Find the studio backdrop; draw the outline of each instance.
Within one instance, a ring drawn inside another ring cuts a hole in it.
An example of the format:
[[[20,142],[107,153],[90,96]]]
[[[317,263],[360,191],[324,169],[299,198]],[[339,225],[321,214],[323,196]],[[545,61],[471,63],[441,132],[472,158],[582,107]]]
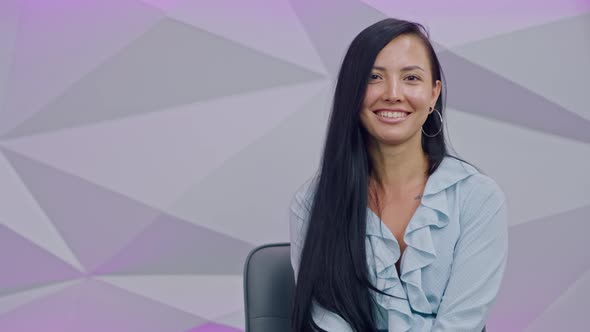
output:
[[[1,0],[0,9],[0,331],[133,331],[156,332],[244,331],[242,271],[246,254],[259,244],[288,241],[288,206],[294,192],[318,167],[337,72],[347,46],[361,29],[387,16],[414,20],[427,26],[442,62],[448,94],[446,113],[447,134],[457,155],[473,163],[497,181],[507,195],[509,208],[509,261],[502,288],[487,324],[490,331],[587,331],[590,302],[590,114],[588,84],[590,76],[590,2],[583,0],[405,1],[383,0],[143,0]]]

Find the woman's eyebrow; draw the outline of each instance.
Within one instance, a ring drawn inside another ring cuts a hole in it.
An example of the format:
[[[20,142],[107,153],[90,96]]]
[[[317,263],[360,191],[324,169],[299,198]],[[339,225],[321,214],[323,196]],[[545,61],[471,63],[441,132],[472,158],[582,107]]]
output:
[[[407,66],[402,68],[401,71],[405,71],[420,70],[424,72],[425,70],[421,67],[417,65],[410,65],[412,66]]]
[[[403,69],[400,70],[404,72],[407,71],[418,70],[425,71],[423,68],[417,65],[412,65],[401,68]],[[386,71],[386,69],[385,67],[377,66],[373,66],[374,71],[375,70]]]

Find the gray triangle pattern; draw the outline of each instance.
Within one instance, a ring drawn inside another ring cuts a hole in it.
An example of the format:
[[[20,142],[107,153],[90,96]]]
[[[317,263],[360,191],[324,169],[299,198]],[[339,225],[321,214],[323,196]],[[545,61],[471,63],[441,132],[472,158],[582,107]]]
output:
[[[570,111],[583,116],[590,121],[590,111],[584,90],[587,85],[587,79],[590,75],[590,45],[588,41],[590,28],[590,12],[582,15],[567,18],[534,27],[511,32],[453,48],[452,52],[459,55],[492,71],[497,75],[504,77],[544,98],[553,102]]]
[[[317,168],[325,131],[330,94],[324,91],[277,126],[270,132],[241,151],[205,179],[197,183],[169,209],[184,218],[221,232],[245,239],[252,243],[259,244],[287,240],[287,216],[288,206],[294,192]],[[227,208],[228,202],[232,208]]]
[[[299,18],[308,34],[312,43],[329,72],[336,78],[342,60],[348,46],[356,34],[366,27],[386,17],[383,13],[359,0],[328,0],[315,2],[304,0],[290,0],[296,14]]]
[[[322,75],[243,46],[190,25],[171,19],[165,19],[117,54],[81,79],[63,94],[29,119],[3,136],[8,138],[78,126],[152,112],[194,102],[278,86],[310,82],[322,79]]]
[[[122,195],[100,187],[87,181],[10,151],[4,151],[7,157],[20,175],[26,185],[85,267],[93,274],[100,274],[120,272],[133,273],[169,274],[178,273],[240,273],[242,264],[246,255],[253,248],[248,243],[193,225]],[[53,190],[60,187],[60,195],[55,195]],[[221,257],[226,264],[217,264]],[[210,252],[215,252],[216,256],[211,256]]]
[[[3,0],[0,4],[0,85],[0,114],[6,112],[4,109],[4,100],[8,82],[8,78],[13,56],[12,54],[16,40],[16,33],[18,30],[18,24],[20,20],[20,9],[16,0]]]
[[[449,87],[448,96],[448,105],[459,110],[547,133],[564,137],[590,144],[590,121],[535,93],[489,70],[471,62],[451,52],[441,52],[440,60],[446,73],[447,86]]]

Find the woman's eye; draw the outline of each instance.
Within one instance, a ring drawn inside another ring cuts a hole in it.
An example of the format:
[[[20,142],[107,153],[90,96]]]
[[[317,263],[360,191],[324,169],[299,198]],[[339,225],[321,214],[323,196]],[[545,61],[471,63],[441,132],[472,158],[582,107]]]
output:
[[[377,74],[371,74],[370,76],[370,80],[376,80],[382,78]]]
[[[406,76],[406,79],[410,81],[415,81],[419,80],[419,77],[415,75],[410,75]]]

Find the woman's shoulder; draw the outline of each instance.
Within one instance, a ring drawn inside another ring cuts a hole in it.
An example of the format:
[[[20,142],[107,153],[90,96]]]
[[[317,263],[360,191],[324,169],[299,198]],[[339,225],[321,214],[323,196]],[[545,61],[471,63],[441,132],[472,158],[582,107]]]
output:
[[[459,196],[461,201],[459,205],[461,210],[461,214],[464,220],[470,220],[479,216],[487,215],[489,213],[495,213],[498,209],[505,208],[506,202],[506,197],[504,192],[498,183],[490,176],[479,171],[476,171],[462,181],[459,186],[460,193]]]
[[[477,168],[469,163],[462,160],[451,157],[445,157],[442,167],[444,167],[446,172],[453,175],[446,175],[447,178],[455,177],[457,181],[455,184],[459,185],[462,192],[468,195],[484,196],[493,195],[503,196],[503,192],[501,188],[493,178],[483,173]]]
[[[309,178],[298,187],[293,196],[291,203],[291,209],[310,211],[313,201],[318,179],[316,175]]]
[[[464,180],[463,187],[464,196],[466,202],[473,202],[483,200],[503,201],[505,199],[505,195],[502,189],[496,181],[491,177],[478,171]]]
[[[499,184],[491,177],[469,163],[462,160],[451,157],[446,157],[440,167],[439,182],[443,182],[442,188],[446,187],[451,188],[458,194],[454,198],[460,201],[458,205],[463,214],[468,214],[472,211],[481,211],[482,207],[499,207],[504,204],[506,199],[503,191]]]

